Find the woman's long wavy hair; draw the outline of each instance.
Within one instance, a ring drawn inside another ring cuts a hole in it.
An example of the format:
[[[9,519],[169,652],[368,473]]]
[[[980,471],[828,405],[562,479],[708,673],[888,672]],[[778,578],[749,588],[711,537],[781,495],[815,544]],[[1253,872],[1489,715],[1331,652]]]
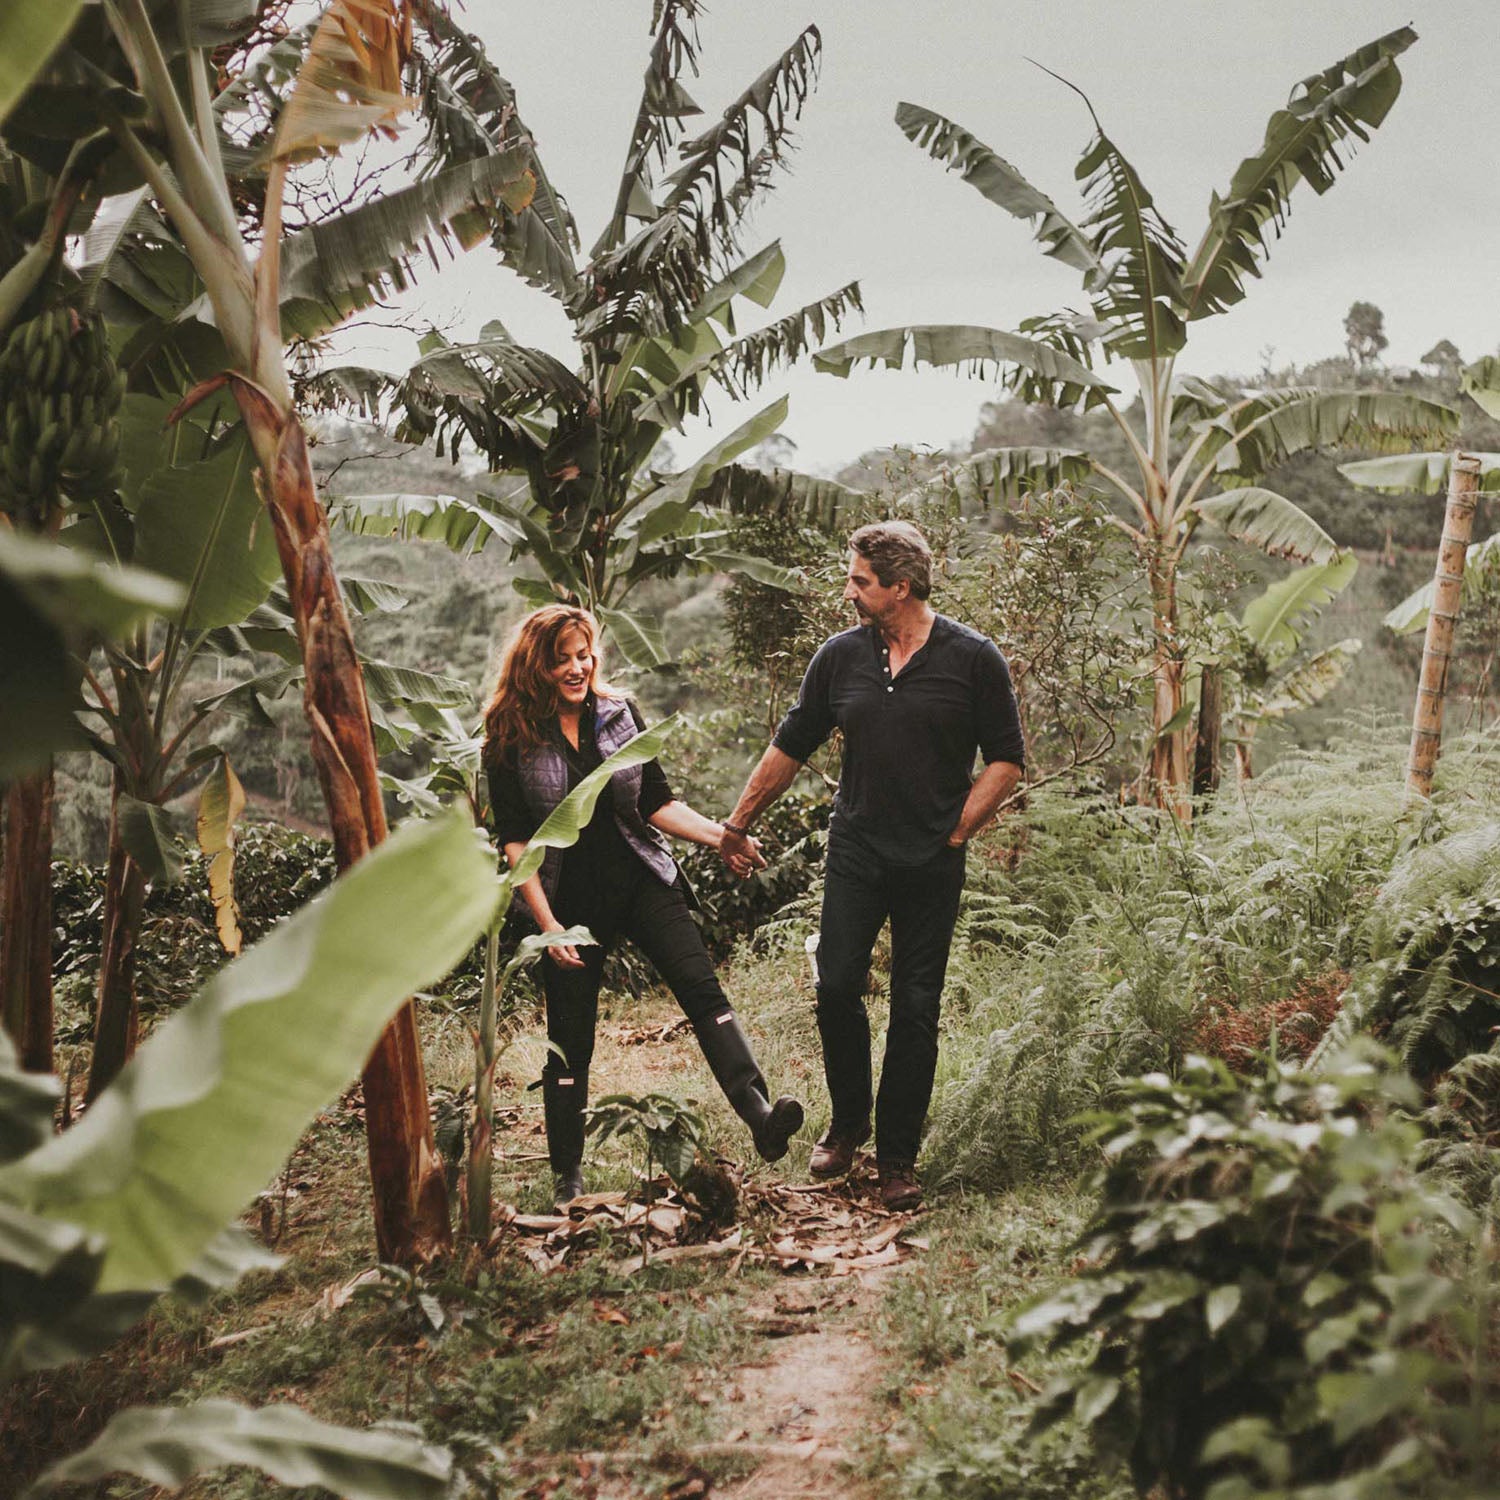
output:
[[[557,663],[557,647],[564,635],[579,629],[587,636],[595,660],[589,686],[598,696],[612,695],[602,678],[599,654],[599,626],[590,611],[560,604],[539,607],[523,618],[508,641],[502,657],[497,685],[484,713],[485,735],[483,758],[490,763],[511,748],[531,748],[542,742],[547,724],[558,712],[559,698],[551,674]]]

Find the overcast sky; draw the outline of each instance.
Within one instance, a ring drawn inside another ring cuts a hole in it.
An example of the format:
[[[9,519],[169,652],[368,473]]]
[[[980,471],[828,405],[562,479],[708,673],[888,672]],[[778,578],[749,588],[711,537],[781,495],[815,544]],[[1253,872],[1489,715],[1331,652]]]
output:
[[[782,239],[789,271],[768,318],[859,278],[868,313],[845,334],[911,322],[966,322],[1012,330],[1023,317],[1083,302],[1076,272],[1039,254],[1029,231],[906,140],[891,120],[898,100],[910,100],[952,117],[1013,163],[1075,219],[1081,211],[1072,170],[1092,131],[1083,102],[1027,60],[1034,59],[1078,84],[1190,250],[1203,228],[1209,196],[1261,142],[1267,119],[1296,81],[1388,30],[1410,22],[1421,38],[1399,61],[1405,86],[1390,116],[1324,198],[1299,185],[1285,232],[1247,298],[1229,313],[1192,325],[1183,373],[1254,372],[1267,350],[1276,365],[1337,353],[1350,301],[1369,300],[1384,309],[1391,364],[1413,364],[1438,338],[1451,338],[1470,359],[1500,342],[1500,141],[1493,127],[1500,7],[1486,0],[1125,0],[717,0],[701,24],[703,75],[687,84],[710,120],[811,22],[823,33],[822,78],[803,115],[791,168],[757,214],[746,246]],[[471,0],[460,14],[513,84],[552,180],[570,201],[588,247],[611,208],[648,48],[649,0]],[[826,471],[874,446],[944,444],[967,438],[991,385],[946,373],[863,372],[845,381],[798,371],[766,390],[791,393],[790,436],[804,468]],[[465,335],[498,314],[517,337],[569,356],[565,322],[545,294],[526,287],[480,250],[424,283],[409,306]],[[720,401],[715,412],[720,436],[751,411]],[[684,457],[707,443],[697,432],[680,445]]]

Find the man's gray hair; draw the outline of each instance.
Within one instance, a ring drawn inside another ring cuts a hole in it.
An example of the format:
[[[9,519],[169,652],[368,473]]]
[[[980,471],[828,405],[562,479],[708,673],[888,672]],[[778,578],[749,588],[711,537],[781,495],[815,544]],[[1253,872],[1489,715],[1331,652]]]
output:
[[[856,530],[849,539],[850,547],[871,564],[881,585],[888,588],[902,578],[910,583],[912,597],[925,601],[931,592],[932,554],[926,539],[913,523],[903,520],[888,520],[865,525]]]

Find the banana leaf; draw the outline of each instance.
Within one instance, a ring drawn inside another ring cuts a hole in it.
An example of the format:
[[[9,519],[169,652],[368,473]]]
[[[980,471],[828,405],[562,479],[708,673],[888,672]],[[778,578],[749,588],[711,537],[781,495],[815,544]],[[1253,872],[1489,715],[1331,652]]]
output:
[[[1358,559],[1351,553],[1346,553],[1333,560],[1298,569],[1274,583],[1244,610],[1241,623],[1255,645],[1273,665],[1291,655],[1301,641],[1297,627],[1306,614],[1320,609],[1351,582],[1358,568]]]
[[[1246,487],[1196,502],[1192,509],[1237,539],[1256,546],[1271,555],[1315,563],[1328,563],[1338,555],[1339,549],[1331,536],[1299,507],[1279,494],[1259,487]]]
[[[1418,39],[1411,28],[1402,26],[1295,86],[1287,106],[1271,116],[1260,151],[1240,162],[1224,195],[1213,194],[1206,231],[1182,276],[1181,298],[1185,318],[1189,321],[1225,310],[1245,297],[1245,277],[1260,275],[1260,264],[1269,251],[1268,234],[1279,236],[1289,211],[1291,194],[1299,182],[1307,182],[1316,193],[1326,192],[1352,152],[1347,144],[1351,137],[1363,143],[1384,119],[1400,91],[1401,77],[1394,59]]]
[[[24,1500],[33,1500],[60,1485],[96,1482],[118,1473],[132,1474],[149,1484],[176,1490],[196,1475],[232,1466],[251,1466],[292,1488],[315,1487],[354,1500],[442,1500],[447,1493],[452,1460],[447,1450],[395,1432],[346,1428],[325,1422],[290,1404],[251,1408],[226,1400],[201,1400],[182,1407],[135,1407],[116,1413],[89,1446],[50,1466],[26,1492]]]
[[[312,1117],[361,1065],[393,1011],[414,991],[442,977],[486,926],[497,900],[494,870],[466,817],[453,816],[406,826],[221,973],[155,1032],[74,1127],[0,1170],[0,1199],[39,1216],[98,1235],[105,1245],[97,1289],[103,1293],[157,1291],[184,1273],[280,1167]]]

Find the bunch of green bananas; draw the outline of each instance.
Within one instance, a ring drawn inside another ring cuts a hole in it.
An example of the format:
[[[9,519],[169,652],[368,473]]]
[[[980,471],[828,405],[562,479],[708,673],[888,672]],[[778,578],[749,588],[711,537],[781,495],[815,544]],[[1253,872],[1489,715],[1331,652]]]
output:
[[[31,513],[40,519],[64,500],[79,502],[117,489],[121,476],[116,465],[120,436],[118,413],[125,388],[125,373],[117,368],[98,318],[81,318],[73,308],[59,304],[13,327],[0,352],[0,510]]]

